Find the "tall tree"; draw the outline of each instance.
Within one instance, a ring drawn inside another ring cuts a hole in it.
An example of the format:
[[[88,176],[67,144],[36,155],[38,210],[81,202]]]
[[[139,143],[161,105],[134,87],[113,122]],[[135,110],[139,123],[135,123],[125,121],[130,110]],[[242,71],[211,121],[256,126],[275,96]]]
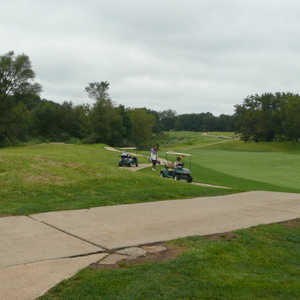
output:
[[[288,139],[293,141],[298,142],[300,138],[300,97],[295,95],[293,96],[288,96],[288,100],[285,104],[282,111],[282,117],[283,123],[282,121],[283,132],[287,138]]]
[[[38,83],[34,83],[35,74],[32,68],[30,60],[28,56],[24,54],[16,56],[12,50],[6,54],[1,56],[0,57],[0,94],[1,100],[13,95],[37,94],[41,91],[41,87]]]
[[[110,86],[110,83],[107,81],[102,81],[100,82],[95,82],[89,83],[89,84],[85,89],[91,99],[92,98],[98,100],[110,100],[108,91]]]
[[[24,116],[18,115],[18,111],[21,115],[22,109],[16,109],[17,104],[16,100],[18,97],[22,97],[26,95],[38,95],[41,90],[41,86],[37,83],[34,82],[35,74],[32,68],[30,60],[28,56],[24,54],[18,55],[16,56],[14,52],[10,51],[0,57],[0,143],[5,139],[10,140],[14,138],[11,134],[10,128],[14,127],[14,124],[22,122]],[[20,123],[17,128],[20,128]]]
[[[152,115],[148,113],[143,109],[135,109],[130,111],[130,117],[132,126],[131,135],[131,140],[136,146],[140,147],[149,146],[152,136],[152,131],[155,121],[153,115]]]

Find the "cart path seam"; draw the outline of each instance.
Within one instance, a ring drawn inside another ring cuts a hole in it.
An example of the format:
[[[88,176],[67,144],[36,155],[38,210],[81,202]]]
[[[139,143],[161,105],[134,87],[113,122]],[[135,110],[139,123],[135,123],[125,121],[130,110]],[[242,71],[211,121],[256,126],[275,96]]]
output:
[[[110,252],[103,250],[104,251],[100,250],[98,251],[90,252],[79,254],[74,255],[70,256],[66,256],[50,258],[40,259],[37,260],[20,263],[8,265],[3,267],[0,267],[0,271],[2,269],[11,268],[19,266],[24,266],[38,263],[56,261],[68,259],[74,259],[83,257],[92,256],[98,254],[105,254],[109,255],[111,251]]]
[[[35,219],[32,215],[28,215],[27,217],[39,223],[43,224],[61,232],[72,237],[80,240],[89,244],[97,247],[103,250],[101,250],[101,252],[105,252],[110,250],[106,247],[90,241],[77,235],[73,234],[58,227],[44,221],[39,221],[41,220]]]

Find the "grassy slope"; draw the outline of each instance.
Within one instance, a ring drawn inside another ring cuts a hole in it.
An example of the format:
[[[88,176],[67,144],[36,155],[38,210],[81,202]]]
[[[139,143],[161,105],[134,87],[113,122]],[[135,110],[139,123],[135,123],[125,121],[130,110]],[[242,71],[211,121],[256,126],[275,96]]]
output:
[[[231,300],[294,300],[300,298],[300,221],[297,226],[291,227],[278,224],[260,226],[246,230],[240,230],[235,233],[236,238],[229,240],[211,240],[207,238],[195,237],[180,240],[173,242],[187,247],[186,251],[176,259],[163,263],[151,263],[127,267],[115,270],[95,270],[88,268],[79,273],[71,279],[63,282],[46,294],[41,300],[70,300],[81,299],[90,300],[103,299],[107,300],[120,299],[126,300],[143,299],[165,299],[193,299],[210,300],[214,299]]]
[[[209,196],[229,193],[231,191],[203,188],[186,184],[178,184],[170,180],[162,180],[157,173],[151,172],[144,174],[139,172],[134,173],[125,169],[116,168],[120,154],[103,150],[103,145],[76,145],[54,144],[42,144],[30,146],[0,149],[0,215],[9,215],[26,214],[57,210],[77,209],[97,206],[121,204],[200,196]]]

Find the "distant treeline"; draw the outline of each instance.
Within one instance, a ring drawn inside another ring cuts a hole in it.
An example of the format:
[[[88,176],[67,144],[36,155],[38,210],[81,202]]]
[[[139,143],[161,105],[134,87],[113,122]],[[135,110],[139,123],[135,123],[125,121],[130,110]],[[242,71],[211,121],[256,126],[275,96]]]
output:
[[[257,142],[262,141],[293,141],[298,142],[300,137],[300,95],[289,93],[267,93],[262,95],[253,95],[248,97],[244,100],[243,104],[235,106],[235,121],[236,131],[240,133],[243,140],[248,141],[252,140]]]
[[[109,95],[109,82],[91,82],[85,89],[89,97],[95,100],[93,104],[75,105],[71,102],[58,103],[40,98],[41,86],[34,82],[35,74],[32,69],[29,57],[23,54],[16,56],[12,51],[0,57],[0,145],[12,145],[34,139],[42,141],[59,141],[64,142],[68,141],[88,143],[104,143],[112,145],[135,145],[139,147],[150,145],[154,136],[169,130],[193,130],[197,131],[224,130],[233,130],[233,117],[223,115],[215,118],[211,113],[178,115],[173,111],[169,110],[160,112],[143,108],[130,108],[114,104]]]
[[[176,115],[174,111],[165,111],[159,112],[143,108],[127,108],[121,105],[117,106],[108,98],[95,98],[95,103],[91,105],[86,104],[80,105],[75,105],[70,102],[64,102],[61,104],[41,98],[37,95],[28,95],[9,96],[6,100],[7,105],[4,114],[0,112],[0,146],[11,145],[35,139],[46,142],[71,142],[94,143],[105,143],[111,145],[118,146],[135,145],[141,147],[151,145],[153,137],[161,134],[165,131],[174,130],[207,131],[233,131],[233,126],[232,117],[228,117],[223,115],[216,117],[209,113]],[[106,82],[93,83],[89,85],[110,85]]]
[[[11,145],[36,139],[43,141],[78,142],[89,143],[104,143],[117,146],[135,145],[141,147],[151,145],[154,137],[170,130],[201,131],[235,131],[240,132],[243,140],[267,141],[280,140],[291,140],[298,141],[300,134],[300,99],[298,95],[281,93],[258,95],[247,97],[242,105],[236,105],[234,115],[225,115],[215,116],[210,113],[185,114],[177,115],[175,111],[169,110],[160,112],[143,108],[129,108],[122,105],[115,105],[109,95],[109,83],[105,81],[89,83],[85,89],[89,97],[93,100],[93,104],[75,105],[71,102],[58,103],[40,98],[41,86],[34,82],[35,74],[32,69],[29,57],[23,54],[16,56],[13,51],[0,56],[0,146]]]

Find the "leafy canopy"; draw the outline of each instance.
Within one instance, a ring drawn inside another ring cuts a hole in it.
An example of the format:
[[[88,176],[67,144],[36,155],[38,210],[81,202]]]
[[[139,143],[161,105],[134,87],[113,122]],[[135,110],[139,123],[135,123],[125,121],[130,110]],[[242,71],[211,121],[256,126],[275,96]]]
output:
[[[13,96],[29,94],[39,94],[41,91],[41,87],[38,83],[34,83],[35,74],[32,68],[30,60],[28,56],[24,54],[18,55],[16,56],[12,50],[6,54],[0,56],[0,96],[3,100],[9,96]]]

